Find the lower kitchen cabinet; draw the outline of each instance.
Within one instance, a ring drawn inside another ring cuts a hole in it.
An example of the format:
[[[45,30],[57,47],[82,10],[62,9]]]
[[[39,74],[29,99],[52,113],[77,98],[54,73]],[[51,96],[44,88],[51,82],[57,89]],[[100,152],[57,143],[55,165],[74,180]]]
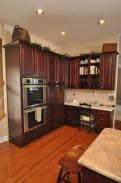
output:
[[[75,106],[73,106],[65,105],[65,123],[72,126],[78,126],[79,125],[80,115],[80,108]]]
[[[64,85],[50,85],[47,90],[48,90],[47,93],[47,103],[48,109],[47,120],[49,124],[49,129],[50,131],[60,126],[64,123]]]
[[[98,133],[102,131],[103,129],[107,127],[111,127],[111,120],[110,115],[111,117],[111,112],[102,110],[99,110],[93,109],[93,115],[95,116],[96,124],[96,132],[98,132]],[[73,106],[67,105],[65,105],[65,123],[69,125],[76,126],[78,126],[80,118],[80,107]]]
[[[104,128],[109,127],[111,127],[111,125],[110,112],[108,111],[101,110],[97,110],[96,115],[96,130],[97,132],[101,132]]]
[[[82,167],[82,183],[116,183],[116,182],[108,178],[96,173],[91,170],[84,167]]]

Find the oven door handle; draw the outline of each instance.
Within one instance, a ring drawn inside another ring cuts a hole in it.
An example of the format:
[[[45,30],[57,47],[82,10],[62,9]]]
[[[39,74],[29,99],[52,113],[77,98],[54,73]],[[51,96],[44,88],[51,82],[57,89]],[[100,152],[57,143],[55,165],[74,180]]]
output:
[[[35,88],[33,87],[40,88],[45,87],[46,89],[47,85],[23,85],[23,88]]]
[[[24,110],[24,113],[29,113],[35,111],[36,111],[37,108],[46,109],[48,107],[46,106],[41,106],[39,107],[33,108]]]

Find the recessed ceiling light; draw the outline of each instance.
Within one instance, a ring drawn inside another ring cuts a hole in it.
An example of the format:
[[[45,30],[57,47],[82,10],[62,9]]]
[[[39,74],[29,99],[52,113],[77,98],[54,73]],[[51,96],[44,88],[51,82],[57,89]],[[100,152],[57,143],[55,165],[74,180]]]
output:
[[[65,32],[61,32],[61,35],[64,36],[65,34]]]
[[[37,9],[36,12],[39,16],[40,15],[44,14],[44,11],[41,9]]]
[[[101,19],[101,21],[100,19],[98,23],[102,25],[103,24],[105,23],[105,20]]]

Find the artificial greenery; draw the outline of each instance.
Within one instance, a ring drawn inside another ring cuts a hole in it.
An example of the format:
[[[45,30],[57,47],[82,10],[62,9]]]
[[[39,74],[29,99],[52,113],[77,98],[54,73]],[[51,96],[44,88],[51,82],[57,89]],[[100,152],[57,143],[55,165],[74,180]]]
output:
[[[54,52],[49,48],[51,47],[44,46],[43,48],[42,45],[35,42],[23,41],[19,41],[25,45],[31,46],[31,47],[41,51],[50,52]],[[71,58],[71,56],[65,53],[55,53],[58,55],[65,58]]]
[[[40,51],[50,52],[53,53],[53,52],[50,47],[46,47],[46,46],[43,47],[42,45],[35,42],[24,41],[20,41],[24,44],[30,46],[33,48],[34,48]],[[90,56],[92,57],[96,57],[100,55],[101,53],[97,51],[93,51],[89,53],[84,53],[79,55],[83,58],[86,58]],[[72,57],[73,56],[71,56],[66,53],[55,53],[58,55],[64,58],[68,58],[68,59]]]
[[[92,58],[96,58],[100,57],[101,54],[102,53],[97,51],[93,51],[89,53],[85,53],[81,54],[80,55],[82,59],[85,58],[91,57]]]

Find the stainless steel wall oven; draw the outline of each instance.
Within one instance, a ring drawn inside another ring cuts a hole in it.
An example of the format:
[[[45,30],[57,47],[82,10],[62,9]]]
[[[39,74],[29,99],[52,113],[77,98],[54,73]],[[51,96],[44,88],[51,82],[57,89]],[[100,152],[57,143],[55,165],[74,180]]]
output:
[[[23,107],[24,109],[37,106],[41,105],[45,105],[46,103],[46,90],[47,84],[46,86],[46,81],[45,79],[31,78],[22,78],[23,100]]]
[[[40,106],[38,107],[30,108],[23,111],[24,125],[24,132],[27,132],[41,126],[46,125],[47,121],[46,123],[46,119],[47,107],[45,106]]]
[[[24,127],[24,131],[25,133],[33,129],[41,126],[46,124],[47,123],[46,120],[47,107],[46,104],[46,92],[47,88],[46,81],[45,79],[31,78],[22,78],[22,82],[23,98],[23,115]]]

